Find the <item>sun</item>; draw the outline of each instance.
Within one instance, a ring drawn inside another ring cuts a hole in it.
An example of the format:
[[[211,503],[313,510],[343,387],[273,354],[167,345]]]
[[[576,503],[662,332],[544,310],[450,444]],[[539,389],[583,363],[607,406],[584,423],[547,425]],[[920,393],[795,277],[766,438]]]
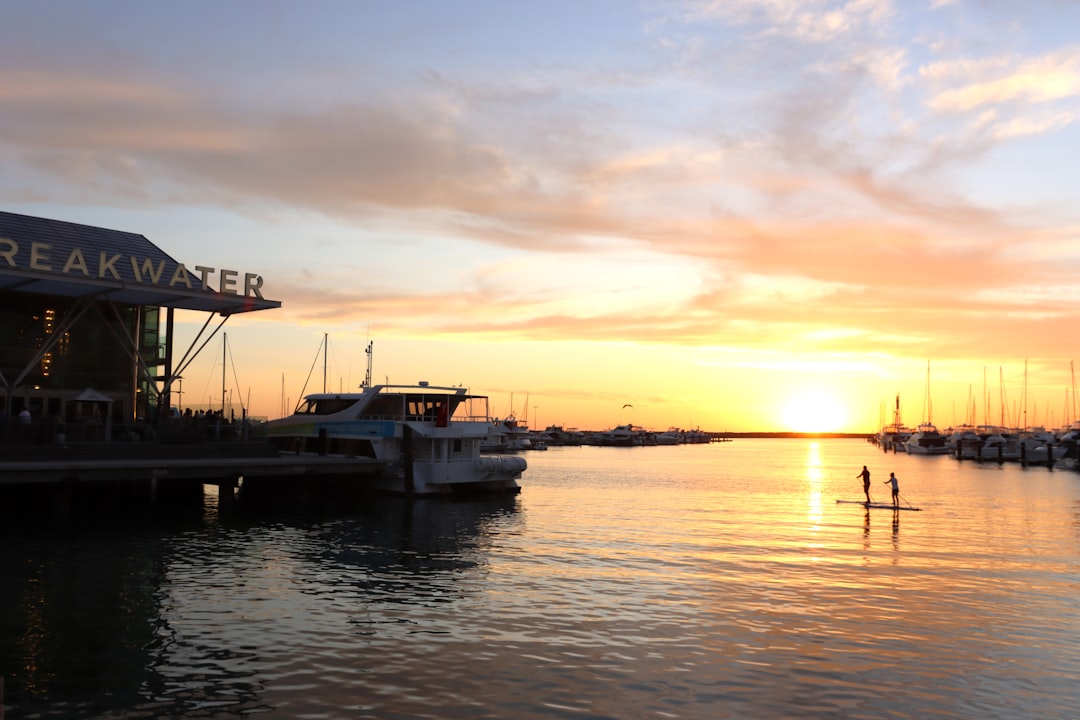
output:
[[[788,431],[809,433],[822,432],[835,432],[843,427],[847,419],[843,405],[827,392],[816,390],[800,391],[787,399],[782,412],[782,422]]]

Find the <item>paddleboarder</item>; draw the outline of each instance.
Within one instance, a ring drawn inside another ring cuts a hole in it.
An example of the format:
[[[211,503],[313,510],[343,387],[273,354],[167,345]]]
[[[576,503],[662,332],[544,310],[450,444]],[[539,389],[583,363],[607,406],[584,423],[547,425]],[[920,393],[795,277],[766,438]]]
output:
[[[892,502],[894,508],[899,508],[899,491],[898,480],[893,472],[890,472],[890,477],[883,484],[891,484]]]
[[[861,473],[857,474],[856,477],[861,477],[863,481],[864,491],[868,505],[872,502],[869,492],[871,482],[870,478],[871,474],[866,465],[864,465]]]

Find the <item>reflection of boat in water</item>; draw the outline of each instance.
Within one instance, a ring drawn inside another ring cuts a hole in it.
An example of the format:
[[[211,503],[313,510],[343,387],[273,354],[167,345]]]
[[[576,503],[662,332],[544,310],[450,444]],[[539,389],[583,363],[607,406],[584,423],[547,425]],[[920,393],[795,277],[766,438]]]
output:
[[[518,481],[527,464],[523,458],[481,456],[480,449],[492,425],[487,410],[487,396],[469,395],[464,388],[431,386],[422,382],[416,385],[365,385],[359,393],[323,393],[308,395],[293,414],[267,423],[270,442],[283,452],[368,457],[387,463],[386,471],[378,480],[379,490],[420,495],[456,492],[498,491],[519,492]]]

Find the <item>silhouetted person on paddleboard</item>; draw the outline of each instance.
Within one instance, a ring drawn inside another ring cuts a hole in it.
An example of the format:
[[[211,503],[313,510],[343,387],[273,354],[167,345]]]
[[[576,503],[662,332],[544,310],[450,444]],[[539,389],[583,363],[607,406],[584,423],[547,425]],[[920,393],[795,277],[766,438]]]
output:
[[[894,473],[890,472],[890,478],[882,484],[891,484],[892,498],[892,503],[894,508],[899,508],[899,491],[898,480]]]
[[[871,476],[870,472],[864,464],[862,471],[855,477],[861,477],[863,481],[864,491],[867,504],[872,503],[869,492],[871,482],[870,478]]]

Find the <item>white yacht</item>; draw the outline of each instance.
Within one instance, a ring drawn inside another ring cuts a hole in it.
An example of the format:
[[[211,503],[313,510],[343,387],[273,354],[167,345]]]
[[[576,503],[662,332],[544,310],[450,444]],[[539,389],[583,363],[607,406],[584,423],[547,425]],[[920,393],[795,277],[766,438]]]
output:
[[[916,431],[906,440],[905,445],[907,452],[914,455],[936,455],[949,454],[950,450],[947,437],[940,432],[936,426],[931,423],[927,422],[918,425]]]
[[[906,442],[915,431],[901,423],[899,394],[897,395],[893,423],[883,426],[878,435],[878,443],[884,452],[907,452]]]
[[[1035,464],[1043,464],[1055,462],[1063,457],[1068,449],[1058,440],[1054,433],[1041,426],[1033,426],[1018,432],[1017,437],[1020,448],[1020,459],[1025,462]]]
[[[488,453],[515,452],[532,449],[532,441],[530,433],[527,427],[518,423],[517,418],[512,415],[504,419],[493,419],[488,430],[488,435],[481,444],[481,450]]]
[[[1019,440],[1012,434],[1008,433],[1004,428],[1000,428],[998,431],[983,438],[979,453],[979,459],[991,461],[1014,460],[1021,460],[1021,449]]]
[[[358,393],[322,393],[308,395],[292,415],[268,422],[268,439],[283,452],[368,457],[387,464],[377,488],[394,493],[433,495],[460,492],[520,492],[518,481],[528,464],[518,456],[481,456],[481,445],[488,437],[492,425],[486,396],[469,394],[464,388],[432,386],[423,381],[415,385],[371,385],[365,384]]]

